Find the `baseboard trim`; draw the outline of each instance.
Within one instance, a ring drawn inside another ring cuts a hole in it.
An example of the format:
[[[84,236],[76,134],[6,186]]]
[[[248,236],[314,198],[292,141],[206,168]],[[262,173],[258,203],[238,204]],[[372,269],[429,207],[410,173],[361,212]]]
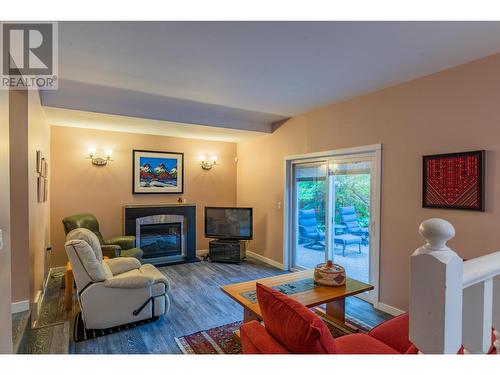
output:
[[[255,259],[279,269],[284,270],[285,268],[283,264],[283,263],[278,262],[269,258],[265,257],[264,256],[248,250],[247,249],[246,254],[247,257]]]
[[[56,267],[54,268],[49,268],[46,279],[44,280],[42,292],[45,297],[45,295],[47,290],[49,279],[50,281],[51,275],[52,273],[55,268],[59,268],[60,267]]]
[[[37,291],[33,302],[32,311],[32,327],[34,327],[37,323],[40,313],[44,297],[43,289]]]
[[[51,277],[52,273],[55,268],[49,268],[46,279],[45,279],[41,290],[38,290],[35,296],[35,298],[33,302],[32,321],[32,326],[36,326],[41,310],[42,306],[46,293],[48,285],[48,283]]]
[[[35,296],[32,307],[32,315],[31,324],[32,328],[35,328],[38,322],[38,320],[46,294],[48,286],[48,284],[53,272],[59,269],[64,272],[65,268],[63,265],[59,267],[53,267],[49,268],[46,279],[45,279],[43,284],[42,289],[38,290]]]
[[[398,316],[405,313],[405,311],[392,306],[381,302],[378,302],[375,307],[376,308],[379,310],[380,310],[393,316]]]
[[[30,304],[29,300],[22,300],[24,301],[12,302],[11,305],[11,312],[12,314],[21,312],[28,311],[30,308]]]

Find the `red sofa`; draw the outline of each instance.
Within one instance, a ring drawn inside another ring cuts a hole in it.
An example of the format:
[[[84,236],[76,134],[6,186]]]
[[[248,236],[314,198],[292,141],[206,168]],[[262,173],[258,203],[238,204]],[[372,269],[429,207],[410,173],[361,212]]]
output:
[[[389,320],[372,329],[366,334],[354,334],[333,338],[324,322],[317,315],[301,304],[277,291],[257,283],[257,295],[265,327],[257,321],[253,321],[243,324],[240,329],[240,334],[243,354],[415,354],[419,351],[408,339],[409,325],[409,318],[407,313]],[[492,346],[491,354],[495,350]]]

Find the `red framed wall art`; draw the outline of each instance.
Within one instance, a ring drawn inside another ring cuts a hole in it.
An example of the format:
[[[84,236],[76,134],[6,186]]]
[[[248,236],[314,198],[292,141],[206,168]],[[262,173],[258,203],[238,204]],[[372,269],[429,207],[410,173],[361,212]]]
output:
[[[425,208],[442,208],[484,211],[484,175],[485,151],[466,152],[423,156],[423,197],[422,206]]]

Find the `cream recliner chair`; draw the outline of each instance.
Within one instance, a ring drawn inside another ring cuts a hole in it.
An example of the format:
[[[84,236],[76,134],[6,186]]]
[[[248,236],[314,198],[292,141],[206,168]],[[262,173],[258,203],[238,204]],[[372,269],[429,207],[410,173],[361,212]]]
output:
[[[96,235],[86,228],[77,228],[68,233],[66,240],[65,249],[72,267],[77,289],[83,320],[87,329],[103,329],[163,315],[168,312],[170,303],[168,295],[168,282],[164,275],[155,267],[149,264],[142,265],[136,258],[128,257],[115,258],[104,261],[100,244]]]

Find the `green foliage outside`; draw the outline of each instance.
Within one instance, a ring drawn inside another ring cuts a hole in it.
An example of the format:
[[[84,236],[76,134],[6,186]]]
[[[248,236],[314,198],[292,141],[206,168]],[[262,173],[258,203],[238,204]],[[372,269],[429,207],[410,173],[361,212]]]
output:
[[[339,175],[335,176],[335,224],[341,224],[339,212],[340,207],[354,206],[357,214],[359,224],[363,227],[367,227],[369,223],[370,207],[370,175],[366,174],[359,174],[355,175]],[[323,180],[315,181],[302,181],[298,183],[298,191],[299,209],[315,209],[317,215],[318,227],[323,231],[325,227],[325,222],[326,208],[325,204],[326,198],[326,182]]]

